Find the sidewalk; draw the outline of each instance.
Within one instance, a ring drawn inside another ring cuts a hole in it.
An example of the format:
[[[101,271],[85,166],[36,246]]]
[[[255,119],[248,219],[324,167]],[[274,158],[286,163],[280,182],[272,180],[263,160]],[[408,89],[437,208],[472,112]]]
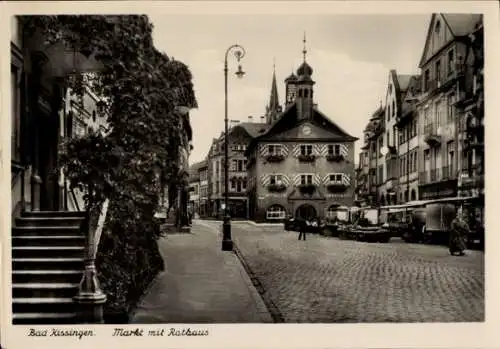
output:
[[[238,258],[234,253],[221,251],[221,233],[201,223],[195,222],[191,230],[191,234],[170,235],[159,240],[159,247],[165,262],[165,272],[158,275],[136,310],[130,323],[271,323],[272,319],[260,296],[245,271]]]

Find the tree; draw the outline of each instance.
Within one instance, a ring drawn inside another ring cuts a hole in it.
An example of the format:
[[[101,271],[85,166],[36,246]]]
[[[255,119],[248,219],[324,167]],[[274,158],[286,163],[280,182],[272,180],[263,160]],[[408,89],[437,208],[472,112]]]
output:
[[[72,186],[78,186],[86,192],[86,208],[102,203],[107,197],[110,201],[105,229],[111,234],[103,236],[97,261],[102,283],[112,307],[123,308],[129,300],[119,288],[129,287],[132,294],[143,287],[144,272],[158,269],[150,263],[159,263],[156,240],[161,233],[153,218],[158,206],[158,198],[163,185],[173,181],[178,170],[178,150],[181,145],[182,125],[176,107],[180,105],[196,107],[191,73],[185,64],[171,59],[164,53],[158,51],[153,45],[152,32],[153,27],[146,16],[131,15],[123,16],[104,16],[86,15],[82,16],[22,16],[25,35],[29,36],[36,32],[44,33],[47,45],[61,42],[89,57],[93,57],[103,65],[101,71],[90,78],[84,79],[81,74],[74,74],[67,79],[67,86],[77,94],[82,94],[84,87],[90,88],[96,95],[102,98],[99,107],[102,116],[107,118],[110,131],[106,136],[99,134],[88,134],[82,138],[68,139],[61,146],[60,163]],[[127,275],[128,286],[122,286],[123,275]],[[147,257],[148,253],[153,253],[153,257]]]

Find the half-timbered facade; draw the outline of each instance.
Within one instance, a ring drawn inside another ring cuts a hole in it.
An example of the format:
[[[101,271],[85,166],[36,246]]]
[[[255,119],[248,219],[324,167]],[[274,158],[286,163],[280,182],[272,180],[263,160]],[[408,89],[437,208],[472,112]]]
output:
[[[300,216],[307,218],[321,218],[334,216],[339,206],[352,206],[354,198],[354,143],[357,139],[346,132],[318,109],[313,99],[313,87],[315,83],[312,79],[312,69],[305,60],[305,48],[304,50],[304,61],[297,71],[297,75],[293,74],[285,80],[287,93],[285,108],[272,119],[268,119],[268,124],[259,135],[252,140],[246,152],[249,158],[248,176],[249,180],[249,203],[250,217],[257,221],[284,219],[287,215]],[[272,95],[278,93],[274,89],[276,85],[273,80]]]

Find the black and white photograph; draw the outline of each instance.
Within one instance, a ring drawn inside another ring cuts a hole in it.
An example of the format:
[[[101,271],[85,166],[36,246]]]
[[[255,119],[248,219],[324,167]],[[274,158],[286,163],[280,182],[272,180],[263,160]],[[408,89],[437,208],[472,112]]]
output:
[[[169,325],[157,328],[198,337],[209,336],[208,324],[445,324],[485,323],[485,35],[485,14],[480,11],[443,12],[428,5],[428,12],[408,13],[287,13],[284,1],[282,13],[170,13],[145,7],[143,12],[116,12],[19,14],[6,17],[10,27],[10,88],[5,116],[10,119],[10,147],[2,150],[2,166],[11,163],[10,200],[10,242],[3,252],[10,254],[7,284],[10,306],[9,327],[55,328],[59,325],[112,325],[117,336],[133,336],[139,325]],[[199,324],[190,329],[175,324]]]

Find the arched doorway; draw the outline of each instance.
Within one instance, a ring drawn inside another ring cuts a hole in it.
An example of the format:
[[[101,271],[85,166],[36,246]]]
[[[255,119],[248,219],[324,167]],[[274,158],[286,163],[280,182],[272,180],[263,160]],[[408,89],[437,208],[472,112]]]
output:
[[[296,211],[296,217],[301,217],[301,218],[310,220],[316,218],[317,214],[316,210],[312,205],[308,204],[304,204],[300,206],[299,206]]]

